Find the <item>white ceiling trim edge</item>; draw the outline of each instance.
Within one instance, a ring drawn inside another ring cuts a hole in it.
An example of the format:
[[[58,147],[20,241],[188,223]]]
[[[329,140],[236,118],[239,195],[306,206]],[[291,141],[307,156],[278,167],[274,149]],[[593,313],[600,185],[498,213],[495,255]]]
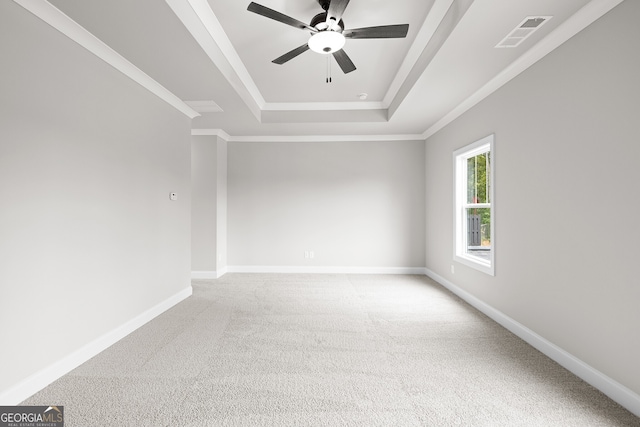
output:
[[[248,72],[237,55],[217,18],[211,9],[206,0],[164,0],[214,64],[227,80],[259,122],[261,118],[261,109],[265,102],[254,83],[250,78]],[[249,83],[245,82],[248,77]]]
[[[411,71],[416,65],[423,51],[430,41],[455,0],[434,0],[434,3],[428,12],[425,20],[408,51],[382,102],[385,109],[388,109],[394,98],[398,95],[403,83],[408,77]]]
[[[231,140],[231,136],[223,130],[221,129],[192,129],[191,131],[191,135],[194,136],[217,136],[222,138],[227,141]]]
[[[388,118],[391,119],[404,100],[409,94],[416,83],[420,78],[439,51],[449,38],[449,37],[463,18],[475,0],[454,0],[442,18],[430,38],[420,55],[416,63],[409,73],[406,79],[402,82],[397,94],[396,94],[388,108]]]
[[[192,129],[191,136],[217,136],[229,142],[366,142],[389,141],[420,141],[424,140],[424,136],[417,134],[381,135],[295,135],[265,136],[232,136],[221,129]]]
[[[229,63],[255,101],[260,107],[264,106],[265,101],[240,58],[210,6],[207,0],[187,0],[192,8],[214,40]]]
[[[201,115],[175,95],[92,34],[46,0],[13,0],[34,15],[122,73],[187,116],[192,119]]]
[[[385,109],[386,107],[380,102],[318,102],[314,103],[266,103],[263,110],[268,111],[322,111],[345,110],[370,110]]]
[[[524,54],[497,75],[486,84],[427,129],[421,136],[425,140],[432,136],[484,99],[534,64],[555,49],[608,12],[624,0],[592,0],[541,40]]]

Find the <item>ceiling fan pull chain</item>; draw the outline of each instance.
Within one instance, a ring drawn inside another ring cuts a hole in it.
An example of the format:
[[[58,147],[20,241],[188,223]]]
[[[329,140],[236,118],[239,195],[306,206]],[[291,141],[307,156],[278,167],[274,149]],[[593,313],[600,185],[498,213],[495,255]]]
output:
[[[329,62],[327,62],[326,73],[327,71],[326,83],[329,83]],[[328,61],[328,56],[327,59]]]

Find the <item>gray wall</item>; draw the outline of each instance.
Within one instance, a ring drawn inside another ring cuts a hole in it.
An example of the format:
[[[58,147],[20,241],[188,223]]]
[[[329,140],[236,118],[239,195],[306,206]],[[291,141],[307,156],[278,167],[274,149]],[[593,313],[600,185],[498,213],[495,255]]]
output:
[[[638,263],[640,232],[635,218],[640,210],[638,194],[638,162],[640,151],[638,128],[640,89],[640,26],[636,25],[640,13],[640,2],[626,1],[427,141],[426,152],[426,267],[519,322],[639,394],[640,326]],[[490,277],[457,263],[452,275],[452,151],[491,133],[495,133],[496,277]]]
[[[227,178],[228,172],[228,149],[227,142],[221,138],[217,138],[216,144],[218,153],[216,165],[216,189],[217,193],[216,200],[216,226],[217,230],[216,249],[216,270],[219,275],[226,273],[227,259],[227,190],[228,182]]]
[[[228,145],[228,262],[229,266],[293,266],[424,267],[424,141],[406,142],[234,143]],[[304,251],[314,251],[315,259],[305,259]]]
[[[227,142],[216,136],[192,136],[191,164],[192,190],[192,210],[191,214],[192,224],[191,234],[192,271],[202,274],[215,272],[222,275],[226,266],[227,214]]]
[[[13,2],[0,1],[0,56],[2,60],[0,86],[0,307],[0,394],[41,369],[45,368],[190,286],[190,120]],[[178,193],[179,201],[169,201],[171,191]]]
[[[218,137],[214,136],[192,136],[191,167],[192,187],[191,234],[191,252],[192,256],[191,265],[192,271],[216,271],[216,251],[217,227],[216,223],[217,195],[217,146],[216,142]]]

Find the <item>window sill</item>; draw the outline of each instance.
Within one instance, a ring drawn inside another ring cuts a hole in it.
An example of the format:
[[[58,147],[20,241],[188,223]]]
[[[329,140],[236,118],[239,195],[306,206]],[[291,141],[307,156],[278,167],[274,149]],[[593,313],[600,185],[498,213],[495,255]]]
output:
[[[466,255],[454,255],[454,261],[458,262],[471,268],[475,269],[491,276],[495,276],[495,269],[492,260],[488,260],[473,256]]]

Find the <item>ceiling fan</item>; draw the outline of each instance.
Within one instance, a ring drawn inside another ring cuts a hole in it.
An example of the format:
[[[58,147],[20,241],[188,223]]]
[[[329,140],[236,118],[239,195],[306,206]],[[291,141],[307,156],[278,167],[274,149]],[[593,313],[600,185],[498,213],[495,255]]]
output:
[[[300,29],[310,31],[311,36],[307,43],[294,49],[275,59],[271,62],[278,64],[283,64],[310,49],[320,54],[331,54],[336,60],[342,70],[345,74],[354,71],[356,67],[343,49],[346,38],[357,39],[388,38],[405,38],[409,29],[409,24],[379,26],[345,30],[342,16],[350,0],[317,0],[324,11],[313,17],[308,25],[298,20],[254,2],[250,3],[247,10],[266,17]]]

